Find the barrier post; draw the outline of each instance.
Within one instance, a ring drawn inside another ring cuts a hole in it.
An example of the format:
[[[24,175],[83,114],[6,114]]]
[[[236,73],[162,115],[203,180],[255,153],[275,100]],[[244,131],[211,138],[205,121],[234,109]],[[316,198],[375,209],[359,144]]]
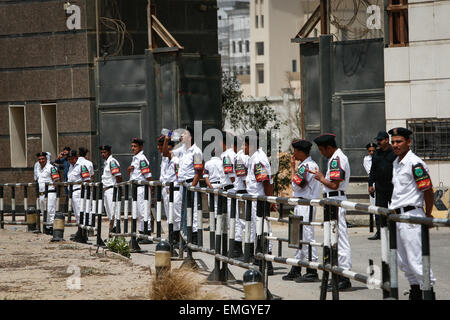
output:
[[[389,285],[389,257],[388,259],[389,253],[389,244],[388,235],[387,220],[386,216],[382,215],[380,217],[380,228],[381,246],[381,250],[382,282],[385,286]],[[389,298],[389,291],[383,288],[382,291],[383,295],[383,299]]]
[[[423,285],[423,300],[434,300],[433,292],[431,285],[431,275],[430,268],[431,270],[430,255],[430,248],[429,227],[423,223],[421,226],[421,232],[422,252],[422,256],[423,278],[424,276]]]
[[[210,230],[209,234],[210,238],[210,249],[213,250],[215,249],[215,196],[213,193],[209,193],[209,218],[210,216],[209,222],[209,226]]]
[[[28,190],[27,185],[24,185],[24,199],[23,201],[24,207],[25,219],[25,223],[27,220],[27,215],[26,213],[28,209]]]
[[[197,233],[197,245],[200,247],[204,246],[203,245],[203,215],[202,204],[201,193],[197,191],[196,193],[197,199],[197,226],[198,224]]]
[[[236,218],[236,206],[237,202],[236,198],[231,198],[231,204],[230,219],[229,224],[230,228],[229,239],[229,246],[228,257],[231,259],[235,244],[235,230],[236,220],[239,218]]]
[[[129,204],[129,184],[127,183],[124,188],[125,188],[124,195],[124,233],[128,233],[128,222]]]
[[[112,216],[112,220],[115,220],[116,225],[115,228],[115,232],[117,233],[121,233],[121,206],[122,200],[121,191],[121,187],[115,186],[114,185],[113,191],[116,195],[116,203],[114,208],[115,210],[114,214]]]
[[[91,193],[92,183],[88,183],[87,186],[87,192],[85,200],[86,204],[89,203],[89,206],[85,205],[85,209],[84,226],[85,226],[84,231],[86,235],[87,240],[89,236],[89,232],[87,228],[85,228],[89,226],[89,220],[90,210],[92,206],[91,199]]]
[[[245,226],[245,235],[244,256],[244,262],[246,263],[250,263],[250,258],[254,259],[253,258],[253,256],[254,252],[251,252],[253,247],[253,243],[251,241],[251,225],[252,205],[252,201],[250,200],[246,200],[246,205]]]
[[[330,257],[331,253],[330,246],[330,206],[325,204],[324,209],[324,215],[323,213],[324,219],[324,233],[323,231],[324,236],[323,259],[323,266],[329,266],[330,262]],[[321,285],[320,300],[326,300],[329,272],[325,270],[323,272]]]
[[[12,221],[15,222],[16,220],[16,215],[15,217],[16,212],[16,208],[15,193],[15,187],[13,184],[11,187],[11,207]]]
[[[170,181],[169,190],[169,205],[168,220],[168,224],[169,240],[171,256],[175,257],[179,255],[175,252],[175,248],[174,248],[176,240],[173,228],[174,203],[174,183]]]
[[[262,252],[263,242],[263,237],[262,233],[263,229],[263,218],[264,202],[259,200],[257,200],[256,223],[256,239],[255,260],[254,264],[258,265],[263,276],[264,279],[265,277],[265,271],[263,268],[263,261],[259,260],[256,259],[256,254],[260,253],[264,253]]]
[[[159,238],[161,238],[162,229],[161,220],[161,215],[162,215],[161,211],[162,205],[162,187],[161,185],[157,185],[156,188],[156,236]]]
[[[152,189],[153,189],[150,185],[146,187],[148,188],[150,193],[149,196],[149,215],[150,229],[150,233],[148,234],[154,234],[155,232],[155,203],[152,199]]]
[[[98,199],[97,216],[97,222],[98,220],[97,227],[97,246],[106,247],[106,246],[104,242],[101,237],[102,227],[102,221],[103,201],[103,183],[100,182],[98,187],[99,193]]]
[[[223,196],[222,201],[223,201],[222,208],[222,256],[228,256],[228,220],[228,198]],[[228,263],[222,261],[221,276],[221,281],[224,281],[228,282],[237,280],[230,271],[228,267]],[[230,247],[230,252],[232,251],[232,247]],[[234,244],[234,239],[233,242]]]
[[[371,233],[373,232],[374,224],[374,216],[371,212],[369,215],[369,232]]]
[[[389,220],[388,224],[389,228],[389,233],[390,255],[390,262],[389,266],[390,272],[390,290],[391,298],[398,299],[398,285],[397,262],[397,238],[396,221]]]
[[[330,238],[331,244],[331,267],[338,266],[338,226],[339,228],[338,219],[338,212],[339,208],[335,206],[330,206],[330,230],[331,234]],[[339,300],[339,275],[332,273],[332,300]]]
[[[186,222],[187,232],[187,244],[192,244],[193,234],[193,216],[194,196],[194,192],[189,189],[189,187],[187,187],[186,201],[187,201],[187,218]],[[181,267],[187,266],[191,268],[197,269],[198,267],[195,262],[192,255],[192,250],[188,245],[187,247],[187,255],[182,264]]]
[[[45,183],[44,199],[44,203],[43,220],[43,229],[44,234],[47,234],[47,227],[46,223],[48,222],[47,220],[48,216],[47,218],[48,212],[47,214],[48,204],[48,183]],[[14,222],[15,218],[13,215],[13,220]],[[14,209],[13,211],[15,211]]]
[[[36,181],[35,185],[36,201],[37,220],[36,225],[37,225],[37,229],[36,233],[40,233],[41,231],[40,221],[41,215],[40,197],[39,186],[39,185]]]
[[[144,229],[143,234],[146,235],[150,235],[150,233],[148,229],[149,223],[150,209],[151,211],[150,207],[151,205],[149,201],[149,187],[148,185],[144,185]]]
[[[74,241],[84,243],[88,242],[87,241],[87,240],[84,228],[83,230],[84,220],[85,200],[85,183],[82,183],[80,193],[81,191],[80,200],[80,208],[78,226],[78,230],[74,239]]]
[[[54,212],[60,212],[60,203],[61,189],[59,184],[55,186],[56,190],[56,211]]]
[[[313,222],[313,214],[314,210],[313,206],[309,206],[309,221],[310,223]],[[311,262],[312,260],[312,246],[310,243],[308,246],[308,261]]]
[[[115,221],[116,219],[116,215],[117,197],[117,190],[118,188],[115,184],[112,189],[113,189],[112,201],[111,216],[110,221]],[[111,224],[111,222],[109,222],[108,232],[108,237],[110,237],[110,235],[109,235],[112,231]],[[116,229],[114,233],[118,233]]]
[[[131,252],[141,252],[141,249],[137,242],[136,238],[137,226],[137,187],[136,183],[132,183],[132,223],[131,230],[132,236],[131,234],[130,246]]]
[[[3,185],[0,185],[0,228],[3,229],[4,229],[4,189]]]
[[[71,223],[71,219],[73,211],[72,195],[73,193],[73,184],[70,184],[69,187],[68,204],[68,217],[67,219],[68,223]]]
[[[91,208],[90,225],[91,227],[95,227],[95,218],[96,218],[98,213],[97,198],[98,189],[99,189],[95,183],[93,183],[93,191]]]
[[[28,208],[30,209],[27,208],[27,210],[25,214],[27,218],[27,232],[31,232],[35,233],[37,228],[36,227],[37,217],[36,210],[32,207]]]
[[[215,255],[219,255],[221,251],[221,242],[222,231],[221,229],[223,224],[222,223],[222,208],[223,200],[222,202],[222,197],[219,193],[217,200],[217,216],[215,220],[216,220],[215,247]],[[215,258],[215,266],[208,278],[208,281],[213,282],[217,282],[221,281],[220,276],[220,261],[216,256]],[[213,193],[210,194],[214,197]]]

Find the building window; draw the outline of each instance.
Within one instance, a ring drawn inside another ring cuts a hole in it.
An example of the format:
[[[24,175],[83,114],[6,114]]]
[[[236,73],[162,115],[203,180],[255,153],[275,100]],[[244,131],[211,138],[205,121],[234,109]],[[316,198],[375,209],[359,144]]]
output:
[[[232,43],[232,53],[235,53],[236,51],[236,45],[234,40]]]
[[[260,21],[261,25],[261,28],[264,28],[264,15],[261,15]]]
[[[56,104],[41,104],[41,121],[42,143],[42,150],[46,152],[50,152],[53,156],[57,156],[58,146],[57,136],[58,137],[57,131],[56,108]]]
[[[250,50],[250,44],[249,40],[246,40],[245,42],[246,50],[247,54]]]
[[[244,70],[243,66],[240,66],[239,69],[239,74],[242,75],[244,74]]]
[[[423,119],[414,119],[412,120],[407,120],[407,127],[413,132],[412,139],[412,149],[416,155],[424,159],[431,160],[450,160],[450,119],[441,119],[437,120]]]
[[[249,76],[250,72],[250,65],[247,65],[246,68],[246,74],[248,74]]]
[[[26,137],[25,114],[25,107],[22,105],[10,105],[9,108],[9,117],[10,141],[11,167],[27,167],[27,160],[26,153],[27,155]]]
[[[296,60],[292,60],[292,72],[297,72],[297,62],[296,64],[297,61]]]
[[[264,83],[264,64],[256,64],[257,78],[258,83],[260,84]]]
[[[255,28],[258,28],[258,15],[255,15]]]
[[[242,41],[239,41],[238,44],[239,48],[239,52],[242,53]]]
[[[387,11],[389,19],[389,47],[403,46],[407,46],[409,42],[408,35],[408,0],[389,0]]]
[[[264,55],[264,42],[256,42],[256,49],[257,55]]]
[[[236,75],[237,71],[237,67],[235,66],[233,66],[233,74]]]

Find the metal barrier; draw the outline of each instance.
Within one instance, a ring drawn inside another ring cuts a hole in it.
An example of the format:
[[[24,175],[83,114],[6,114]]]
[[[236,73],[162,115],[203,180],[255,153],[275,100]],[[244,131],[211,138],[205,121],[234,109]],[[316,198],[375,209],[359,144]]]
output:
[[[233,265],[247,269],[259,270],[262,274],[267,297],[272,297],[268,288],[267,262],[303,267],[323,271],[320,293],[320,299],[326,299],[328,278],[331,272],[332,299],[339,300],[338,276],[349,278],[381,290],[383,298],[398,299],[396,223],[422,224],[422,248],[424,283],[424,299],[432,299],[430,272],[430,263],[429,226],[450,226],[450,220],[402,215],[384,208],[342,200],[326,199],[309,199],[254,195],[230,192],[219,189],[195,187],[185,184],[187,196],[187,233],[180,232],[180,239],[176,239],[173,225],[174,219],[174,184],[157,181],[127,181],[115,185],[113,189],[113,205],[112,214],[115,221],[115,232],[110,232],[109,236],[130,237],[130,246],[133,252],[142,252],[137,239],[145,239],[156,242],[168,241],[172,257],[177,257],[174,246],[177,240],[186,243],[187,254],[182,264],[197,267],[192,252],[202,252],[214,257],[214,268],[208,278],[210,282],[229,282],[235,280],[227,265]],[[338,207],[381,216],[381,251],[382,279],[376,279],[365,273],[358,273],[338,266]],[[43,226],[47,225],[46,220],[47,215],[48,187],[53,185],[60,189],[63,186],[69,186],[70,192],[66,226],[76,225],[83,241],[87,239],[89,230],[96,231],[96,246],[105,246],[101,236],[103,209],[103,187],[101,183],[65,183],[46,184],[45,203],[43,210]],[[15,187],[24,187],[24,207],[28,209],[28,197],[27,188],[37,183],[0,185],[0,218],[1,226],[27,223],[14,220],[17,214],[15,208]],[[281,212],[283,205],[324,207],[324,222],[312,221],[312,214],[310,209],[310,221],[304,221],[299,217],[291,216],[287,219],[270,217],[270,203],[278,203]],[[193,221],[194,191],[198,197],[203,193],[209,194],[209,248],[203,247],[203,209],[197,211],[198,232],[197,243],[193,244]],[[242,260],[231,258],[231,254],[234,243],[234,226],[238,218],[243,216],[245,212],[236,212],[236,201],[242,201],[246,204],[245,217],[245,239],[244,256]],[[168,239],[162,239],[161,208],[163,186],[169,187]],[[308,245],[308,260],[304,260],[282,257],[282,242],[287,242],[297,248]],[[266,221],[277,221],[281,223],[289,224],[289,238],[284,238],[271,236],[264,230]],[[324,243],[303,241],[302,235],[304,225],[324,228]],[[146,186],[144,194],[143,233],[137,233],[137,205],[137,189],[141,186]],[[74,185],[81,185],[81,196],[79,222],[74,224],[70,222],[73,211],[73,189]],[[253,258],[253,244],[250,240],[252,205],[256,202],[256,251]],[[11,187],[11,214],[4,213],[4,187]],[[311,250],[313,246],[323,248],[323,263],[311,261]],[[268,254],[268,244],[269,240],[278,241],[278,255]],[[227,198],[231,198],[230,226],[227,222]],[[131,232],[129,232],[129,204],[130,186],[131,188]],[[151,188],[155,190],[156,200],[154,204],[150,200]],[[41,208],[37,196],[36,205],[38,216],[38,226]],[[148,225],[156,220],[156,232],[154,228],[148,231]],[[215,197],[217,195],[217,217],[214,211]],[[4,217],[9,215],[13,218],[11,222],[4,221]],[[156,208],[156,219],[151,212],[152,206]],[[179,256],[183,259],[183,249],[180,245]],[[256,264],[250,264],[256,258]],[[97,226],[94,225],[97,216]]]

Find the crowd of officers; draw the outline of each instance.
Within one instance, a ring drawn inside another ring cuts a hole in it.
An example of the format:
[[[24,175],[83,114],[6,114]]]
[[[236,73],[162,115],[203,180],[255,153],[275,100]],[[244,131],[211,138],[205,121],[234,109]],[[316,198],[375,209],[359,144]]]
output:
[[[210,160],[204,162],[203,152],[194,142],[194,131],[187,126],[178,144],[171,139],[172,131],[157,138],[157,147],[162,156],[160,182],[174,182],[173,220],[174,246],[182,250],[179,242],[181,226],[186,231],[187,191],[183,184],[197,186],[202,177],[209,188],[220,188],[229,192],[273,196],[273,181],[269,159],[259,144],[259,138],[256,132],[245,135],[243,142],[223,131],[222,148],[223,152],[219,154],[214,151]],[[369,175],[369,192],[373,204],[395,210],[399,214],[424,217],[430,217],[433,204],[433,189],[427,165],[410,150],[412,132],[405,128],[395,128],[390,131],[392,147],[387,132],[380,132],[376,138],[377,144],[367,144],[369,154],[364,160],[364,165]],[[290,163],[293,197],[310,199],[325,198],[345,200],[351,174],[349,160],[336,143],[335,134],[325,133],[313,139],[321,154],[328,159],[325,175],[310,155],[312,143],[306,140],[296,139],[291,142],[293,151]],[[45,183],[60,181],[57,167],[64,169],[64,182],[94,182],[94,170],[92,162],[88,160],[86,147],[75,150],[66,147],[52,165],[46,152],[37,154],[38,161],[35,167],[35,179],[39,185],[41,208],[43,208]],[[399,265],[411,285],[410,299],[421,299],[423,284],[420,225],[415,224],[397,223],[398,257]],[[121,165],[112,155],[112,146],[104,145],[99,148],[104,162],[102,180],[104,191],[104,207],[110,222],[110,232],[115,232],[115,219],[112,211],[113,185],[122,182]],[[152,181],[150,164],[143,151],[144,141],[134,137],[131,141],[132,159],[127,169],[129,180]],[[339,207],[338,224],[338,266],[347,269],[352,269],[351,252],[345,217],[346,209]],[[303,275],[299,266],[293,266],[283,278],[297,283],[318,281],[317,270],[307,268]],[[231,249],[233,258],[243,260],[242,242],[246,224],[237,214],[235,229],[235,246]],[[144,233],[144,195],[146,186],[139,185],[137,195],[137,216],[139,233]],[[256,238],[256,202],[252,201],[250,237],[251,244],[251,259],[255,265],[261,262],[253,258]],[[314,221],[317,207],[296,205],[293,214],[303,217],[303,221]],[[318,261],[317,249],[313,245],[309,254],[306,245],[295,253],[295,259]],[[52,222],[55,213],[56,201],[55,186],[50,186],[48,192],[48,222]],[[72,195],[73,210],[79,224],[81,188],[75,184]],[[193,220],[193,243],[197,243],[198,236],[197,213],[198,204],[197,193],[194,193]],[[314,242],[314,226],[304,225],[303,241]],[[169,213],[169,187],[163,187],[162,191],[165,213]],[[339,277],[339,289],[344,290],[352,287],[349,278]],[[237,201],[236,213],[245,210],[245,202]],[[227,199],[227,212],[230,216],[231,198]],[[268,262],[268,274],[273,275],[272,263]],[[372,239],[379,238],[379,221],[377,220],[377,233]],[[271,235],[271,228],[269,220],[265,228]],[[277,211],[277,204],[271,204],[271,211]],[[147,239],[138,239],[141,244],[150,243]],[[217,194],[215,197],[215,214],[217,214]],[[269,241],[269,255],[272,249],[273,242]],[[431,271],[431,284],[436,281]],[[87,207],[84,212],[91,212],[91,208]],[[51,227],[45,232],[52,233]],[[226,142],[233,141],[231,146]]]

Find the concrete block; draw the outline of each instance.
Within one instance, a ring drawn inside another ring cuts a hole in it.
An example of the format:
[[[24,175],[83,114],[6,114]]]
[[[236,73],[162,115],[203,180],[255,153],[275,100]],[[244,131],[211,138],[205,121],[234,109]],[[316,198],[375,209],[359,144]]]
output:
[[[11,162],[10,143],[10,139],[8,138],[2,138],[4,137],[0,138],[0,154],[2,155],[0,158],[0,168],[10,168],[11,166]]]
[[[450,108],[449,104],[450,98],[450,79],[448,79],[444,80],[436,81],[436,103],[437,113],[438,117],[443,118],[450,118]]]
[[[58,103],[57,108],[57,114],[58,132],[89,132],[92,130],[91,125],[91,114],[93,107],[95,110],[95,103],[90,101],[82,101],[78,102],[66,102]]]
[[[430,176],[434,187],[438,186],[440,181],[440,166],[438,161],[426,161],[426,163],[428,167]]]
[[[41,105],[38,103],[27,103],[25,110],[26,110],[26,131],[28,135],[31,134],[41,134]]]
[[[408,9],[409,31],[409,41],[412,42],[418,41],[431,40],[435,38],[434,11],[434,4],[430,2],[431,3],[427,3],[412,5],[410,5]]]
[[[32,137],[28,137],[27,140],[27,166],[30,167],[34,167],[35,162],[37,161],[36,156],[37,152],[42,152],[42,141],[40,138]],[[52,157],[54,156],[53,154]]]
[[[410,70],[410,80],[418,80],[431,79],[435,77],[436,71],[436,61],[434,51],[432,46],[419,45],[415,46],[411,46],[409,49],[410,57],[410,62],[409,66]]]
[[[386,122],[386,131],[390,131],[388,130],[398,127],[406,127],[406,119],[393,120],[387,119]]]
[[[434,187],[437,187],[441,184],[446,187],[450,187],[450,161],[439,161],[439,175],[438,180],[432,180]]]
[[[436,100],[436,85],[434,81],[419,81],[411,83],[411,117],[416,118],[424,118],[437,117]]]
[[[394,81],[409,81],[409,68],[410,70],[409,61],[409,47],[404,47],[400,48],[384,48],[384,72],[385,82]]]
[[[0,135],[8,135],[10,134],[9,129],[9,106],[7,105],[4,105],[0,106]]]
[[[411,110],[410,91],[410,87],[409,83],[402,83],[388,84],[387,82],[385,89],[385,101],[386,119],[405,119],[411,117]]]
[[[450,16],[450,2],[446,1],[434,1],[434,19],[435,39],[450,39],[450,30],[449,26]]]

